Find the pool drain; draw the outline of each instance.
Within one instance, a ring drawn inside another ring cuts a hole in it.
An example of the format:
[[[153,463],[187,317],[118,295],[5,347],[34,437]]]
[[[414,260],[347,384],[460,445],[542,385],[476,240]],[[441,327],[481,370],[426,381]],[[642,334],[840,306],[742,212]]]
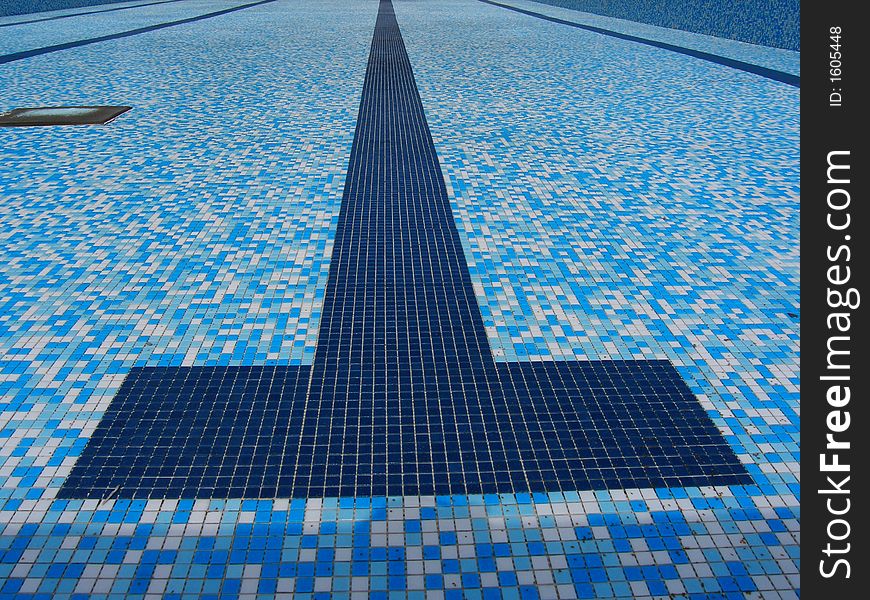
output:
[[[132,108],[128,106],[62,106],[60,107],[19,108],[0,114],[0,127],[37,126],[64,125],[89,125],[104,124]]]

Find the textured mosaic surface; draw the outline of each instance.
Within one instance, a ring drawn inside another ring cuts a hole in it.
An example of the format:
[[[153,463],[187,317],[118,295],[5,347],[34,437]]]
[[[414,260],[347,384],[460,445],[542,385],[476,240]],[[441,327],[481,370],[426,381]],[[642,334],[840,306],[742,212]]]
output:
[[[652,0],[623,0],[619,2],[610,2],[606,0],[534,0],[539,2],[577,10],[700,33],[795,50],[800,50],[800,0],[747,0],[737,3],[722,3],[715,0],[685,0],[663,3]]]
[[[751,479],[669,361],[524,362],[495,365],[435,150],[391,1],[380,2],[335,238],[313,366],[151,367],[131,370],[59,493],[61,498],[232,498],[393,496],[548,491],[750,483]]]
[[[130,104],[135,108],[106,127],[3,131],[0,166],[0,410],[0,594],[12,597],[92,595],[98,597],[257,595],[415,597],[794,597],[798,582],[798,380],[797,169],[798,91],[784,85],[471,2],[396,2],[396,10],[447,185],[490,343],[499,360],[669,359],[679,370],[756,482],[745,486],[428,497],[244,500],[56,500],[57,492],[131,366],[310,364],[314,354],[335,229],[377,3],[279,2],[201,22],[4,65],[0,75],[0,105],[5,108],[57,104]],[[76,39],[81,22],[92,15],[43,23],[59,38]],[[174,4],[166,4],[165,21],[178,19]]]
[[[45,22],[39,21],[32,15],[27,19],[35,22],[25,23],[12,28],[3,27],[4,34],[0,39],[0,54],[4,55],[31,50],[113,34],[158,24],[168,21],[175,21],[227,8],[251,3],[257,0],[185,0],[170,8],[163,4],[153,4],[147,3],[139,8],[117,12],[90,12],[98,9],[78,9],[75,13],[86,13],[64,19],[62,23]],[[13,22],[26,19],[18,17],[8,21]]]
[[[702,58],[718,64],[727,64],[731,61],[745,64],[733,66],[747,72],[761,74],[764,69],[779,72],[765,75],[775,80],[799,85],[800,63],[800,53],[780,48],[763,47],[733,40],[698,34],[589,13],[582,13],[570,9],[538,3],[534,0],[516,0],[506,3],[495,0],[477,0],[485,3],[528,16],[594,31],[625,40],[666,49],[698,58],[702,55],[707,55]],[[783,74],[793,75],[793,78],[783,77]]]
[[[104,4],[112,4],[111,0],[9,0],[0,7],[0,15],[18,15],[42,12],[46,11],[57,12],[66,12],[83,7],[98,6]]]

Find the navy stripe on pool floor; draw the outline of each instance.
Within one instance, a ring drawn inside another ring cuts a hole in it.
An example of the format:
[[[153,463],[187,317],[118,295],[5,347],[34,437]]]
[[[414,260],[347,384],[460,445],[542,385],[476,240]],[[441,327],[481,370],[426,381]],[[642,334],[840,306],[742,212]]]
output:
[[[74,17],[133,9],[163,4],[185,1],[186,0],[159,0],[159,1],[140,4],[94,10],[53,16],[37,18],[28,20],[6,23],[0,23],[0,28],[13,26],[30,24],[49,21],[60,20]]]
[[[751,63],[665,42],[618,32],[599,27],[574,22],[514,6],[490,0],[478,0],[483,3],[547,21],[585,30],[603,35],[654,47],[689,56],[757,75],[795,87],[800,87],[800,76],[786,72],[758,65]]]
[[[130,372],[60,492],[60,497],[184,498],[201,497],[308,497],[462,494],[750,483],[752,479],[672,365],[666,361],[637,361],[494,363],[420,97],[391,3],[383,0],[379,8],[332,255],[315,358],[312,366],[288,366],[137,368]]]
[[[15,61],[42,55],[76,48],[107,41],[126,38],[167,28],[221,16],[249,8],[271,3],[278,0],[260,0],[258,1],[187,18],[169,22],[160,23],[131,30],[101,36],[62,43],[0,56],[0,64],[10,63]]]

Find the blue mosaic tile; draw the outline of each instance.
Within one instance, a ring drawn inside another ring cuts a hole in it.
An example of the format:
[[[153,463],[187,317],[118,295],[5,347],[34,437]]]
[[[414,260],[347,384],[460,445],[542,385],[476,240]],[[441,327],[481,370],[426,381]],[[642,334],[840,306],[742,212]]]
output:
[[[615,29],[608,29],[580,22],[575,19],[564,19],[544,13],[490,0],[478,0],[490,5],[561,25],[583,29],[604,36],[625,40],[636,44],[647,45],[675,53],[687,55],[700,60],[704,60],[794,86],[800,88],[800,79],[799,75],[762,66],[754,62],[747,62],[719,54],[710,53],[699,49],[670,43],[656,38],[658,36],[642,37],[619,31]]]
[[[57,45],[83,43],[95,38],[99,38],[148,27],[160,26],[164,23],[193,18],[206,14],[249,4],[257,0],[239,1],[220,1],[186,0],[172,7],[172,19],[167,21],[165,7],[148,3],[135,10],[129,10],[120,15],[115,12],[95,12],[78,10],[74,14],[85,12],[80,16],[67,16],[68,27],[52,27],[39,20],[18,18],[11,22],[24,21],[13,30],[4,27],[6,33],[16,33],[12,35],[3,35],[0,39],[0,61],[13,54],[37,51]]]
[[[783,48],[765,46],[669,28],[646,23],[582,11],[536,0],[505,0],[502,4],[566,21],[673,45],[684,48],[697,50],[726,58],[733,59],[796,75],[800,75],[800,52]]]
[[[104,4],[113,4],[112,0],[10,0],[9,2],[5,2],[0,12],[2,16],[26,14],[49,11],[63,11],[85,7]]]
[[[280,1],[220,17],[8,63],[0,70],[0,106],[114,104],[135,106],[106,127],[5,131],[0,149],[0,428],[0,595],[23,598],[240,597],[352,598],[797,597],[799,588],[798,353],[798,94],[793,88],[717,66],[466,0],[393,3],[441,168],[487,341],[499,370],[522,362],[669,361],[752,477],[752,484],[388,497],[199,499],[57,498],[129,373],[147,368],[312,367],[377,3]],[[121,31],[124,23],[163,24],[230,5],[189,1],[67,18],[0,29],[11,52]],[[800,55],[517,0],[504,1],[536,11],[797,73]]]
[[[750,483],[751,479],[669,362],[521,363],[495,368],[435,153],[391,2],[380,2],[324,302],[324,314],[313,367],[150,368],[130,374],[60,493],[60,497],[300,497],[512,492]]]
[[[799,0],[774,0],[770,1],[752,0],[738,4],[725,6],[712,0],[682,0],[663,5],[650,0],[627,0],[617,3],[611,3],[604,0],[533,0],[537,2],[671,28],[681,29],[709,35],[746,41],[751,43],[800,50],[800,19]]]

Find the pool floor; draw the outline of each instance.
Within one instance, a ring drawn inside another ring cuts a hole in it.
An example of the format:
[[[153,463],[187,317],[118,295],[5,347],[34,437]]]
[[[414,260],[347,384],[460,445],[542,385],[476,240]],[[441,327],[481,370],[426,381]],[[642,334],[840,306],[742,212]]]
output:
[[[50,106],[63,116],[95,106],[132,107],[105,124],[0,127],[0,598],[797,598],[799,594],[799,54],[521,0],[260,0],[180,0],[108,4],[0,18],[0,112]]]

